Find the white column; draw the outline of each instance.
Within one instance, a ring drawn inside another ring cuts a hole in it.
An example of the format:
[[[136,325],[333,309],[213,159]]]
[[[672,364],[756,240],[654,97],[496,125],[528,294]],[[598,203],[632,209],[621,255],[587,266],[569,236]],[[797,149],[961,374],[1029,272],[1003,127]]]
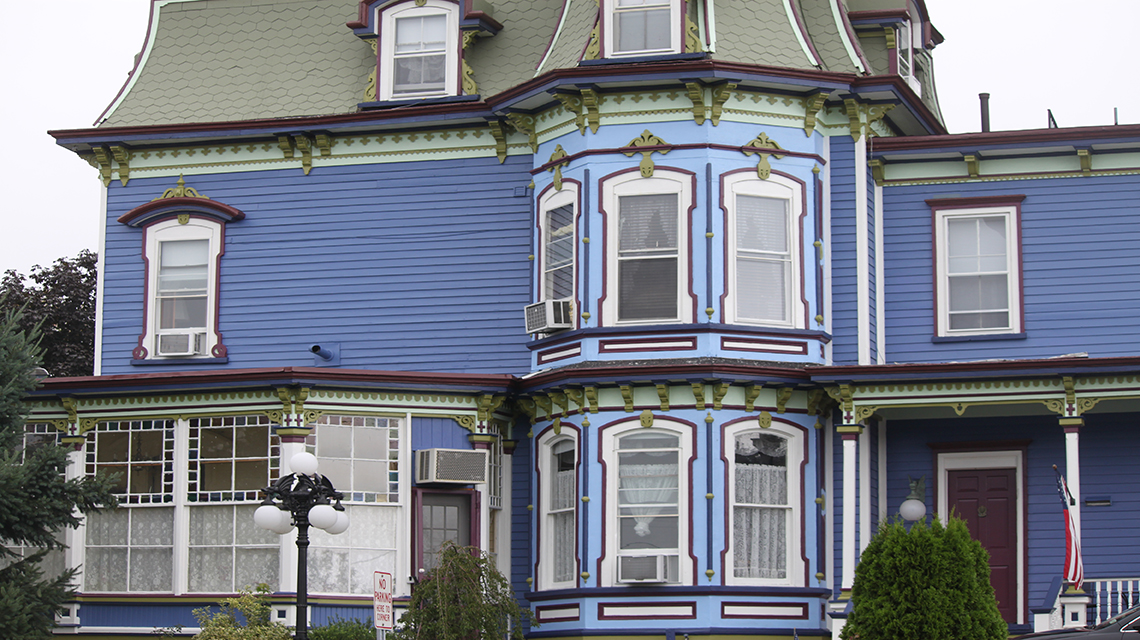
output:
[[[1073,518],[1078,539],[1081,539],[1081,482],[1079,452],[1079,431],[1083,424],[1083,418],[1061,418],[1060,423],[1065,433],[1066,459],[1065,480],[1075,502],[1068,507]]]
[[[866,139],[863,135],[854,144],[854,181],[855,213],[854,228],[857,254],[856,259],[857,291],[857,331],[858,365],[871,365],[870,334],[870,257],[868,212]]]
[[[280,536],[279,571],[280,584],[279,590],[283,592],[290,592],[295,593],[297,589],[297,531],[295,527],[288,533]],[[291,473],[290,462],[292,457],[298,453],[305,451],[304,436],[296,435],[281,436],[279,477],[283,477]],[[295,604],[274,606],[276,616],[276,610],[283,608],[287,612],[284,619],[275,617],[274,619],[289,626],[294,626],[296,622],[296,609]]]
[[[73,584],[79,585],[82,592],[83,576],[83,565],[85,561],[85,540],[86,518],[80,518],[80,525],[75,529],[64,527],[64,543],[68,546],[64,551],[64,558],[65,566],[69,568],[79,567]],[[69,438],[65,436],[60,446],[69,447],[65,472],[65,479],[69,481],[84,477],[84,445],[85,439],[76,437]]]
[[[189,508],[187,504],[188,484],[188,474],[184,472],[174,473],[173,561],[174,589],[175,595],[182,595],[188,591],[189,554]],[[189,419],[176,419],[175,423],[174,454],[174,469],[185,470],[189,468]]]
[[[856,560],[857,502],[858,495],[856,490],[857,452],[858,439],[863,430],[861,425],[842,425],[837,428],[843,439],[843,511],[841,597],[849,597],[854,580]]]
[[[860,555],[867,546],[871,537],[872,520],[871,497],[871,484],[872,474],[871,461],[870,430],[866,429],[859,435],[857,450],[859,462],[858,474],[859,478],[859,496],[858,551]]]

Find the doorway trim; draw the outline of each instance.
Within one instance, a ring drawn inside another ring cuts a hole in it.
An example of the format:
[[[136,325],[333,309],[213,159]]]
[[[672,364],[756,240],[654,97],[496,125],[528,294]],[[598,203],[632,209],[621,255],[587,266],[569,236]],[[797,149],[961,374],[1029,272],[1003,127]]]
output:
[[[412,527],[413,551],[411,555],[412,565],[410,575],[413,581],[419,578],[417,568],[423,565],[423,519],[422,515],[423,495],[428,494],[436,494],[455,495],[466,497],[470,502],[469,544],[486,552],[480,540],[480,512],[481,504],[480,493],[472,489],[448,489],[412,487]]]
[[[1015,477],[1016,556],[1017,596],[1019,604],[1017,608],[1017,625],[1026,624],[1027,597],[1026,584],[1026,574],[1027,570],[1025,528],[1026,524],[1025,475],[1025,448],[1010,449],[982,450],[977,446],[955,444],[953,445],[930,445],[936,450],[936,513],[943,524],[947,524],[948,504],[948,471],[957,470],[1014,469]],[[1014,443],[1000,443],[1000,447]]]

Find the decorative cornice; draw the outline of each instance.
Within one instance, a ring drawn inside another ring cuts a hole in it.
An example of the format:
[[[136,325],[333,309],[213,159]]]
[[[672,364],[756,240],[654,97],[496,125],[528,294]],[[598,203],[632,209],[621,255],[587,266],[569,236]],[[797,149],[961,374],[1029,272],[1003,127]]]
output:
[[[201,195],[198,191],[191,187],[186,186],[182,175],[180,173],[176,186],[165,190],[162,195],[152,200],[155,201],[165,199],[185,197],[194,198],[199,198],[209,200],[208,196]]]

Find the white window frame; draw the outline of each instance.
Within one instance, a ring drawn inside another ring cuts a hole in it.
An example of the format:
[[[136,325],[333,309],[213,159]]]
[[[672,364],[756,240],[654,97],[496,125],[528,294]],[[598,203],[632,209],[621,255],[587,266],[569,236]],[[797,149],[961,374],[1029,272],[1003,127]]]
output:
[[[690,469],[690,461],[693,456],[693,435],[691,426],[656,416],[652,427],[645,428],[638,419],[604,428],[601,435],[602,458],[606,471],[605,495],[606,500],[604,552],[602,565],[601,586],[637,587],[637,584],[618,583],[618,563],[621,556],[618,489],[619,483],[619,461],[618,440],[623,436],[638,432],[664,432],[678,437],[678,568],[679,580],[668,584],[693,585],[693,562],[690,556],[691,538],[690,524],[692,505]]]
[[[606,325],[626,325],[686,324],[694,322],[692,303],[689,293],[691,230],[689,223],[689,213],[695,205],[693,198],[692,175],[657,168],[652,178],[643,178],[637,170],[606,179],[602,184],[602,205],[606,215],[606,286],[607,292],[601,306],[603,320]],[[639,320],[619,320],[620,285],[619,274],[620,221],[619,198],[623,196],[650,195],[663,195],[675,193],[678,197],[677,220],[677,284],[676,299],[677,309],[674,317]]]
[[[1021,302],[1022,298],[1022,286],[1020,274],[1020,252],[1019,211],[1016,205],[1005,206],[935,209],[935,236],[937,299],[937,336],[942,337],[985,335],[1018,334],[1022,332]],[[948,245],[949,237],[948,224],[949,220],[997,217],[1004,218],[1006,226],[1007,298],[1009,321],[1007,327],[950,330],[950,322],[948,257],[949,251]]]
[[[459,55],[459,8],[457,4],[441,0],[426,0],[421,7],[409,2],[401,3],[383,10],[378,9],[379,18],[376,22],[380,25],[379,74],[379,100],[383,101],[452,96],[458,95]],[[445,15],[447,19],[446,27],[444,89],[436,91],[396,93],[394,85],[396,26],[396,19],[428,16]]]
[[[605,0],[604,9],[602,13],[605,57],[631,57],[675,54],[682,53],[681,46],[682,19],[683,5],[681,0],[667,0],[666,4],[670,12],[669,31],[670,29],[669,48],[621,51],[617,50],[616,25],[618,19],[617,14],[628,11],[635,11],[639,9],[619,9],[619,0]]]
[[[561,434],[555,434],[552,428],[539,437],[538,448],[539,454],[537,459],[540,482],[540,530],[544,531],[540,538],[540,543],[537,576],[539,590],[574,588],[577,583],[578,570],[570,580],[560,581],[555,580],[554,571],[554,559],[560,550],[556,549],[552,528],[555,513],[551,510],[553,487],[552,479],[556,471],[553,467],[552,453],[555,445],[566,443],[572,444],[574,455],[575,495],[577,495],[577,472],[581,461],[578,434],[572,429],[563,426]],[[575,539],[577,540],[578,512],[576,500],[573,507]],[[577,569],[577,543],[569,551],[573,557]]]
[[[143,343],[148,351],[148,359],[189,358],[211,358],[213,348],[218,345],[217,327],[218,293],[218,264],[222,249],[222,223],[198,217],[188,217],[184,223],[176,219],[157,223],[146,228],[145,257],[148,266],[145,332]],[[158,336],[162,333],[171,333],[179,331],[163,331],[159,329],[160,317],[158,278],[160,267],[160,245],[165,241],[205,240],[209,242],[207,258],[207,293],[206,326],[197,331],[205,333],[202,352],[196,355],[178,356],[160,356],[158,350]]]
[[[726,261],[727,273],[726,285],[725,316],[731,323],[803,329],[805,311],[802,292],[802,257],[803,253],[800,221],[804,214],[804,202],[802,185],[788,178],[774,173],[766,180],[759,180],[752,171],[724,176],[723,180],[724,208],[727,213],[726,228],[728,257]],[[785,286],[785,317],[782,321],[751,319],[743,318],[737,309],[740,293],[737,284],[737,198],[741,195],[780,199],[787,201],[788,274]]]
[[[550,189],[541,196],[539,206],[540,218],[539,223],[542,242],[539,269],[539,300],[566,299],[572,300],[576,297],[578,256],[577,226],[579,210],[578,201],[579,197],[577,184],[564,181],[562,190]],[[548,290],[547,282],[549,247],[553,238],[549,227],[548,212],[566,206],[571,206],[571,248],[572,253],[570,266],[572,283],[571,294],[568,298],[554,298]]]
[[[804,432],[791,425],[774,420],[769,428],[759,428],[754,420],[750,419],[725,427],[723,434],[724,457],[727,462],[726,473],[726,516],[727,524],[725,565],[724,569],[726,585],[759,585],[804,586],[805,566],[801,544],[804,511],[802,489],[803,479],[803,463],[806,454],[807,442]],[[734,512],[736,503],[735,470],[735,440],[738,435],[749,432],[766,433],[787,439],[787,500],[786,537],[787,545],[786,578],[781,579],[735,577]]]

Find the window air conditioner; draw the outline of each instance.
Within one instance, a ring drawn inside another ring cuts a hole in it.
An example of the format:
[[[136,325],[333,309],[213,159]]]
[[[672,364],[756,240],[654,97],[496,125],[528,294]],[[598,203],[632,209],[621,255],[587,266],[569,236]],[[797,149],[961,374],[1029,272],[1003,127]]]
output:
[[[488,450],[464,450],[432,448],[416,451],[416,480],[417,484],[438,483],[476,484],[487,482],[488,468]]]
[[[205,334],[198,332],[171,332],[159,334],[157,338],[157,350],[159,356],[191,356],[203,353],[205,345]]]
[[[663,583],[669,581],[668,569],[669,564],[667,555],[655,554],[657,555],[631,556],[618,556],[618,582],[625,583]]]
[[[551,332],[573,328],[573,305],[572,300],[566,299],[564,300],[547,300],[534,304],[525,307],[526,334]]]

